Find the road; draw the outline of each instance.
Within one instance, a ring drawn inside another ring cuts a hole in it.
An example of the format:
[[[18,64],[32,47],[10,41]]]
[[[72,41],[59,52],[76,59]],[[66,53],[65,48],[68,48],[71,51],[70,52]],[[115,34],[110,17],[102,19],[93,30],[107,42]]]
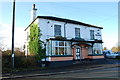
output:
[[[71,72],[59,74],[43,76],[37,76],[25,78],[17,78],[12,80],[56,80],[60,79],[64,80],[68,79],[69,80],[75,79],[76,80],[76,79],[83,80],[83,79],[88,80],[99,80],[99,78],[102,78],[102,80],[107,80],[108,77],[108,80],[119,80],[120,78],[119,79],[120,75],[119,74],[120,72],[118,67],[112,67],[110,68],[96,69],[96,68],[80,71],[82,70],[76,70],[75,72]]]
[[[75,72],[67,73],[63,74],[59,74],[47,76],[42,76],[32,77],[35,78],[118,78],[119,77],[118,73],[119,72],[120,72],[120,71],[119,71],[118,71],[118,67],[115,67],[111,68],[101,69],[93,70],[95,69],[89,70],[79,71],[79,70]]]
[[[115,64],[119,62],[116,62],[112,61],[110,63],[112,62],[112,64],[98,64],[101,65],[101,66],[96,65],[93,66],[89,65],[84,66],[78,65],[79,66],[70,67],[70,70],[68,66],[68,71],[67,69],[63,70],[65,69],[61,70],[61,69],[57,72],[60,72],[56,74],[42,75],[32,76],[21,78],[23,77],[19,78],[11,79],[9,80],[60,80],[58,79],[62,80],[60,79],[65,80],[78,80],[76,79],[81,80],[98,80],[102,78],[102,80],[120,80],[120,67],[116,66],[110,67],[112,66],[108,67],[110,65],[117,65]],[[102,66],[105,65],[103,66],[105,67],[100,67]],[[91,67],[88,67],[89,66]],[[99,67],[96,67],[97,66]]]

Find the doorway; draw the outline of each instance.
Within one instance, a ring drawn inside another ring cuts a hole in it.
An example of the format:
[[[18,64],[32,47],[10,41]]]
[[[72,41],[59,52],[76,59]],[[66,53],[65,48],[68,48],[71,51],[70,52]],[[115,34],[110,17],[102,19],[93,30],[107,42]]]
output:
[[[81,49],[80,48],[76,48],[76,60],[80,60],[81,58]]]

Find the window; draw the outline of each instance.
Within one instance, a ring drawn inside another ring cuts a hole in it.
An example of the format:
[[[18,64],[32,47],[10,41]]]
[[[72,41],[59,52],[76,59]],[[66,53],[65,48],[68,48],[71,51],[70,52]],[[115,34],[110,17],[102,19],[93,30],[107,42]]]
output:
[[[54,25],[54,36],[61,36],[61,25]]]
[[[94,40],[94,30],[90,30],[90,39],[93,40]]]
[[[80,38],[80,28],[75,28],[75,38]]]
[[[71,46],[69,45],[71,45],[69,41],[52,41],[52,55],[72,55],[71,51],[72,53],[71,49]]]
[[[80,53],[80,48],[76,48],[76,53]]]
[[[92,46],[94,47],[89,46],[88,51],[88,55],[101,55],[102,53],[101,45],[102,44],[96,43]]]
[[[99,43],[95,43],[94,46],[94,54],[103,54],[101,52],[101,48]]]

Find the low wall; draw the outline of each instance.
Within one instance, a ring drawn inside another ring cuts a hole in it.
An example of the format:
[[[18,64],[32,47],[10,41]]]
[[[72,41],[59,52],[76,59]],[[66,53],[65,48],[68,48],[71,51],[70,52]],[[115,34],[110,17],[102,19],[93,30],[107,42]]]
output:
[[[60,67],[69,66],[67,65],[72,65],[73,64],[73,60],[70,60],[66,61],[51,61],[48,65],[49,68]]]
[[[104,56],[88,56],[89,59],[97,59],[104,58]]]
[[[51,57],[51,61],[64,61],[73,60],[73,57]]]

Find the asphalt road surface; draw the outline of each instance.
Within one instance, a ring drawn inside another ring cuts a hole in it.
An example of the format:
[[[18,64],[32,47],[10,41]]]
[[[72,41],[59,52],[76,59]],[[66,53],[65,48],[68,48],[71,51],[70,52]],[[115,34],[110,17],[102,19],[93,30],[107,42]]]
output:
[[[119,71],[120,73],[120,71],[117,70],[119,69],[116,67],[114,68],[101,69],[93,70],[95,69],[91,70],[79,71],[79,70],[75,72],[67,73],[63,74],[59,74],[47,76],[42,76],[32,77],[35,78],[118,78],[119,76],[119,74],[118,73]]]
[[[98,64],[93,66],[89,65],[91,64],[87,65],[85,64],[84,66],[78,65],[70,67],[65,68],[67,69],[62,68],[64,69],[61,68],[60,71],[61,73],[58,74],[46,75],[30,76],[28,77],[9,79],[3,79],[6,80],[120,80],[120,66],[107,67],[107,66],[112,65],[120,64],[119,63],[119,61],[109,60],[109,62],[105,62],[104,64],[96,63]],[[104,66],[104,68],[100,68],[100,66],[97,66],[99,65]],[[101,61],[102,63],[105,61]],[[89,67],[90,66],[92,67]],[[62,71],[64,72],[61,72]]]
[[[111,68],[96,69],[93,69],[95,68],[88,70],[81,71],[77,70],[79,71],[76,70],[75,72],[70,72],[63,74],[65,73],[61,74],[59,74],[44,76],[38,76],[26,78],[22,78],[10,79],[13,80],[60,80],[58,79],[63,80],[100,80],[98,79],[102,80],[100,79],[105,80],[120,80],[120,73],[119,75],[120,71],[119,72],[118,67],[113,67]]]

